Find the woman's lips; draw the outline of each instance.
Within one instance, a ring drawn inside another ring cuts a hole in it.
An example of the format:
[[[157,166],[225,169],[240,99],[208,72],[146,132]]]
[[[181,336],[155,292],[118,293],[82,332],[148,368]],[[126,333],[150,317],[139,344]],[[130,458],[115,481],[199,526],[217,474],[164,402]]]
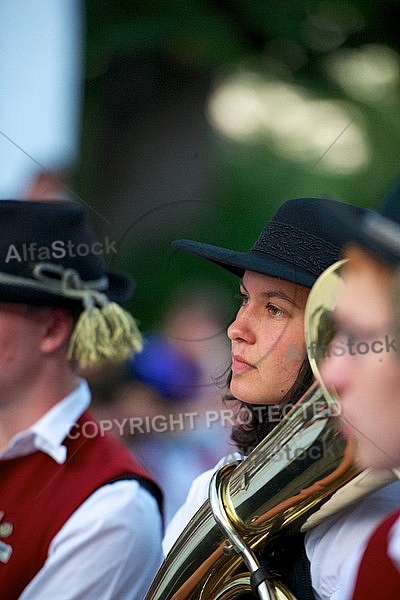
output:
[[[249,363],[242,357],[238,355],[232,354],[232,364],[231,368],[234,373],[241,373],[248,370],[256,368],[254,366]]]

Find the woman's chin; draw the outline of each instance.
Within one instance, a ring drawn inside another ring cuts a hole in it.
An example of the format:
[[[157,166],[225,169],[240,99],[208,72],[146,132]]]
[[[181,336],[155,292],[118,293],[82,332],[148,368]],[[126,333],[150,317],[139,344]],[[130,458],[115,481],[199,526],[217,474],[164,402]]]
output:
[[[249,385],[244,382],[242,383],[239,378],[236,380],[232,379],[230,386],[230,390],[233,396],[239,400],[247,404],[264,406],[276,404],[275,400],[267,398],[263,390],[260,391],[254,388],[249,390]]]

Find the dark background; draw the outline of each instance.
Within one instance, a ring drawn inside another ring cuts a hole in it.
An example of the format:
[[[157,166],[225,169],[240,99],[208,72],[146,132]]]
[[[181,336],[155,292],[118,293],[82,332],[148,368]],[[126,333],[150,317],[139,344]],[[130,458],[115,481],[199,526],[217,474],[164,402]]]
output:
[[[117,241],[118,254],[106,257],[114,266],[126,268],[136,277],[136,293],[129,306],[145,330],[157,326],[167,305],[179,298],[182,283],[222,286],[229,296],[220,296],[227,319],[234,309],[229,300],[238,283],[234,278],[202,260],[173,253],[169,242],[177,238],[191,238],[244,250],[251,246],[265,222],[287,198],[310,196],[332,197],[366,206],[376,206],[399,172],[400,116],[399,87],[400,3],[396,1],[367,1],[168,0],[125,1],[86,0],[86,52],[81,162],[74,181],[74,190],[91,209],[91,218],[99,237]]]

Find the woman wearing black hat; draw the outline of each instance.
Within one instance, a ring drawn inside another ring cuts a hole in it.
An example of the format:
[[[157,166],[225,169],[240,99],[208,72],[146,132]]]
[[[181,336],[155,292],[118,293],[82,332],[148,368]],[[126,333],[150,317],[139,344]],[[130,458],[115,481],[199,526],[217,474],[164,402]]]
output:
[[[323,271],[340,257],[340,246],[333,243],[329,223],[321,225],[320,214],[340,203],[334,201],[314,198],[304,198],[286,201],[265,226],[250,252],[239,252],[183,239],[173,243],[175,247],[203,257],[241,277],[242,304],[234,321],[228,329],[232,350],[230,393],[239,400],[252,415],[252,424],[233,428],[233,438],[241,452],[249,453],[278,422],[268,418],[269,410],[260,422],[258,405],[273,405],[282,413],[286,405],[295,403],[310,385],[312,376],[308,361],[303,352],[304,309],[309,290]],[[305,545],[311,568],[312,586],[309,572],[301,566],[307,563],[303,539],[299,535],[297,547],[292,547],[279,565],[280,572],[285,571],[283,580],[299,599],[314,598],[332,600],[340,588],[342,569],[352,523],[352,511],[343,516],[335,517],[307,534]],[[211,472],[207,472],[195,480],[185,503],[169,525],[163,542],[164,552],[168,551],[178,535],[207,496]],[[383,493],[378,512],[363,529],[357,525],[352,529],[351,544],[362,543],[368,527],[372,529],[379,518],[391,510],[395,502],[391,494]],[[357,214],[364,214],[362,209],[354,208]]]
[[[321,375],[326,385],[335,389],[340,399],[343,419],[342,424],[345,435],[356,441],[356,460],[361,468],[394,469],[399,473],[400,457],[400,366],[399,362],[400,344],[400,187],[396,185],[378,214],[368,214],[359,219],[349,206],[341,206],[329,216],[331,221],[341,233],[341,242],[347,244],[348,263],[343,268],[343,285],[339,293],[335,315],[337,330],[336,338],[344,343],[351,339],[354,350],[339,357],[329,357],[322,366]],[[372,597],[377,600],[390,600],[400,597],[400,511],[398,510],[384,520],[371,537],[363,555],[360,550],[350,557],[344,576],[348,591],[343,594],[343,599],[365,600]],[[360,568],[353,597],[351,593],[358,564]]]

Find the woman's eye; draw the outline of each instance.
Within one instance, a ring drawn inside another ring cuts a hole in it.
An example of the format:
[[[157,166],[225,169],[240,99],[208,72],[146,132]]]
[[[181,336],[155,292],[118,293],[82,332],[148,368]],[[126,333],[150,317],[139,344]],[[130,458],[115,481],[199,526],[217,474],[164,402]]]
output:
[[[248,300],[248,295],[242,292],[241,292],[236,295],[236,298],[240,300],[240,303],[242,306],[247,304]]]
[[[285,311],[278,307],[272,304],[268,304],[267,307],[268,310],[272,316],[277,317],[282,317],[286,315]]]

